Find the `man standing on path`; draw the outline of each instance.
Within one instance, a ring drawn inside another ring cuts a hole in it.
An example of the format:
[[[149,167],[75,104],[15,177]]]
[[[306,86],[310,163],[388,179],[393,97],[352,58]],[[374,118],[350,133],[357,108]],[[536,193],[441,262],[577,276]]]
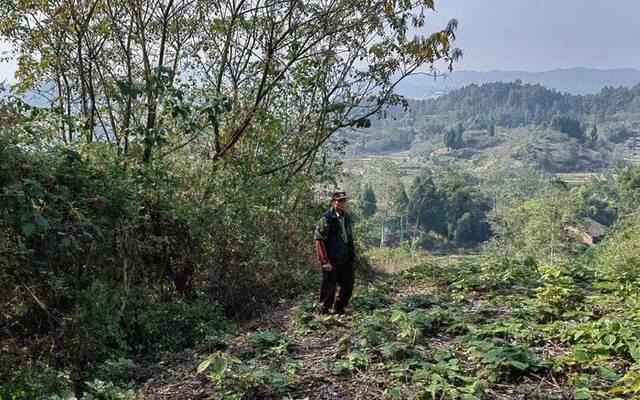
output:
[[[350,215],[346,212],[347,206],[347,197],[344,191],[333,192],[331,199],[331,210],[327,211],[317,224],[315,238],[317,258],[323,270],[323,277],[320,295],[320,311],[323,315],[328,313],[333,305],[335,314],[344,314],[353,290],[354,282],[354,271],[353,264],[356,258],[354,247]],[[337,296],[335,294],[337,284],[339,288]]]

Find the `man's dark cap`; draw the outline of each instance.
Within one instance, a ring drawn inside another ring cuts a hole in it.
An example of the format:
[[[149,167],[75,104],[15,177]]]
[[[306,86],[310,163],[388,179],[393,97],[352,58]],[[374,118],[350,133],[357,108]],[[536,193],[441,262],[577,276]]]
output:
[[[335,191],[337,192],[333,192],[331,196],[331,200],[335,200],[346,199],[347,197],[346,192],[344,191]]]

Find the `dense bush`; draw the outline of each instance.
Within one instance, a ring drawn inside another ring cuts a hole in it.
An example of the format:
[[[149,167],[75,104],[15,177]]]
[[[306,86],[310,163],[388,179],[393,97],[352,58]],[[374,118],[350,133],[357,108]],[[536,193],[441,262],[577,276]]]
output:
[[[217,343],[222,342],[234,331],[234,324],[228,320],[216,309],[215,305],[208,303],[204,299],[200,299],[191,304],[178,300],[167,303],[152,304],[138,315],[133,322],[134,341],[143,353],[155,353],[159,351],[179,350],[204,341]]]
[[[457,245],[466,245],[479,243],[489,238],[490,234],[489,226],[486,222],[486,214],[489,209],[488,199],[478,190],[478,184],[471,176],[451,171],[447,171],[434,177],[425,174],[415,177],[410,190],[410,200],[408,204],[408,215],[411,220],[416,221],[416,225],[427,231],[432,231],[441,235]]]
[[[567,134],[567,135],[580,141],[585,141],[585,133],[583,128],[578,120],[564,115],[557,115],[552,118],[550,125],[554,129]]]
[[[503,257],[523,260],[532,259],[544,263],[554,264],[565,261],[582,251],[577,239],[570,234],[569,227],[576,225],[581,209],[581,203],[576,192],[571,190],[565,182],[554,178],[549,181],[528,199],[505,208],[497,210],[492,214],[492,229],[496,234],[495,240],[489,244],[490,249]]]
[[[66,398],[74,395],[73,384],[68,372],[60,371],[48,365],[41,363],[34,363],[33,365],[24,367],[19,369],[11,368],[11,371],[7,371],[0,365],[0,377],[2,381],[0,388],[0,398],[4,399],[19,400],[26,400],[46,398],[56,395]],[[0,355],[0,364],[4,361]]]
[[[626,284],[637,282],[640,278],[640,224],[636,220],[621,222],[610,232],[605,240],[599,247],[594,258],[594,269],[599,277],[606,280]]]
[[[0,279],[2,308],[0,315],[2,349],[22,348],[11,356],[12,364],[28,366],[33,355],[42,352],[52,368],[68,368],[74,381],[86,365],[96,365],[114,354],[153,354],[165,350],[175,350],[198,343],[222,341],[232,328],[227,317],[249,318],[269,306],[303,291],[313,272],[311,257],[311,231],[320,211],[306,182],[294,182],[286,192],[267,178],[248,180],[249,170],[221,171],[216,181],[197,180],[197,166],[173,162],[157,162],[152,167],[131,163],[96,144],[90,151],[80,146],[24,146],[7,130],[0,130]],[[20,370],[2,369],[0,380],[20,382]],[[291,214],[291,198],[306,206]],[[25,393],[36,393],[37,388],[27,388]],[[44,373],[42,368],[36,368],[32,374]]]

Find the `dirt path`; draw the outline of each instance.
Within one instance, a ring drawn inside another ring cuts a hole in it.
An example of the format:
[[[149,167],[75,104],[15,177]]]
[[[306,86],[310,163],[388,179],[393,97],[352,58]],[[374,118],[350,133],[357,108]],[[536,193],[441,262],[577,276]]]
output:
[[[331,366],[342,354],[338,347],[340,339],[348,336],[360,319],[352,313],[344,316],[316,316],[312,312],[301,310],[302,306],[297,306],[276,309],[255,320],[249,322],[241,327],[237,337],[230,341],[225,351],[230,354],[239,354],[247,345],[248,337],[259,332],[277,332],[291,339],[295,344],[295,348],[290,355],[290,359],[301,364],[299,379],[294,390],[288,393],[292,398],[314,400],[345,399],[366,399],[377,398],[381,393],[378,388],[370,386],[365,373],[352,375],[348,380],[332,374]],[[213,398],[216,386],[208,379],[195,373],[196,367],[213,349],[197,348],[181,352],[162,364],[153,366],[156,376],[144,383],[138,393],[142,399],[204,399]],[[407,297],[435,289],[424,282],[418,282],[405,286],[391,297],[398,302]],[[330,326],[321,334],[311,331],[302,331],[296,325],[296,320],[315,318]],[[304,299],[308,304],[313,301],[310,294]],[[269,398],[272,396],[262,394],[261,398]],[[365,282],[360,285],[371,285]],[[273,396],[279,399],[283,396]]]

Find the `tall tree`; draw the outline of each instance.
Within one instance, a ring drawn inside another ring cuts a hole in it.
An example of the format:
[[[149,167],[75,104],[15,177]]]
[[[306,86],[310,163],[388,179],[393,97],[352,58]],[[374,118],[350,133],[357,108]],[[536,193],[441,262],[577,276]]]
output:
[[[410,200],[408,206],[408,217],[415,222],[415,234],[417,234],[419,227],[428,231],[431,230],[446,235],[445,211],[442,197],[430,175],[417,175],[410,188]]]
[[[562,115],[555,115],[551,121],[551,127],[572,137],[581,141],[585,141],[585,135],[584,128],[577,119],[568,116]]]
[[[367,183],[364,187],[360,194],[358,205],[360,210],[363,217],[368,218],[374,215],[377,209],[376,199],[375,194],[372,187],[370,183]]]
[[[380,247],[384,246],[397,232],[398,237],[402,236],[400,225],[407,220],[405,217],[408,200],[404,186],[401,179],[401,175],[397,165],[392,160],[381,160],[372,166],[369,173],[371,177],[372,186],[376,193],[377,206],[378,212],[380,235]]]
[[[452,149],[456,148],[457,141],[456,140],[456,133],[453,129],[448,129],[444,134],[444,143],[447,149]]]
[[[594,123],[588,134],[586,136],[586,142],[588,142],[590,144],[594,144],[598,139],[598,132],[597,125]]]
[[[569,190],[568,186],[562,180],[553,179],[530,198],[512,208],[503,211],[503,216],[492,224],[492,228],[498,236],[500,250],[504,255],[523,259],[531,257],[540,261],[553,264],[564,261],[572,254],[574,247],[567,228],[576,222],[578,208],[581,202],[576,193]]]
[[[398,82],[419,69],[442,59],[449,67],[461,54],[453,45],[457,21],[426,37],[411,37],[412,28],[422,27],[433,1],[394,2],[374,0],[321,2],[258,0],[85,0],[74,2],[58,0],[26,1],[0,0],[0,37],[10,42],[19,61],[17,88],[23,91],[39,89],[51,99],[60,118],[59,139],[68,142],[79,140],[76,130],[81,130],[86,141],[107,141],[124,153],[131,153],[146,163],[191,149],[207,154],[214,172],[221,166],[250,159],[257,174],[281,173],[289,180],[295,175],[313,173],[313,166],[338,130],[369,126],[369,117],[401,99],[393,92]],[[233,150],[239,158],[229,159]]]
[[[449,128],[444,135],[444,140],[445,146],[449,149],[456,149],[464,147],[464,140],[462,136],[464,129],[460,123],[455,127]]]

